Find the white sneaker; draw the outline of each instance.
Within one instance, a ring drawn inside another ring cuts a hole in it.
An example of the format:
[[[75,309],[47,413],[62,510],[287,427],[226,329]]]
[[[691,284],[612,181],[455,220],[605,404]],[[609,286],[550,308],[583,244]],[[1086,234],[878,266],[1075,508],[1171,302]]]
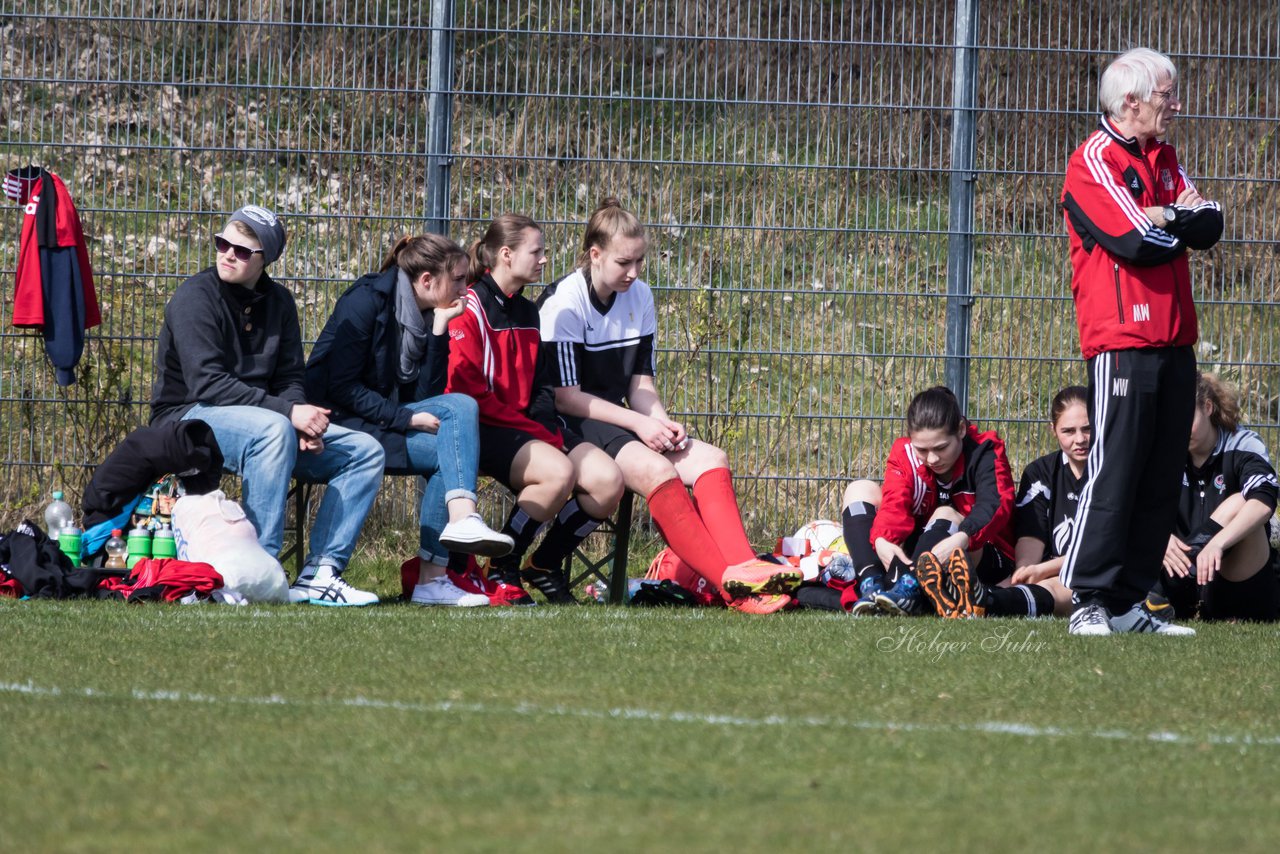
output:
[[[299,577],[289,589],[289,601],[295,604],[306,603],[327,606],[365,606],[379,603],[379,597],[375,594],[352,587],[327,565],[317,567],[305,567]]]
[[[473,513],[458,521],[448,523],[441,532],[439,538],[440,544],[449,551],[489,557],[498,557],[510,553],[515,546],[512,538],[490,528],[478,513]]]
[[[489,597],[481,594],[467,592],[458,587],[445,575],[414,586],[411,598],[413,604],[425,606],[440,606],[469,607],[486,606],[490,604]]]
[[[1113,632],[1154,633],[1171,636],[1195,636],[1195,630],[1186,626],[1175,625],[1163,617],[1159,610],[1150,606],[1147,600],[1135,604],[1127,611],[1120,615],[1111,618],[1110,625]],[[1172,611],[1165,603],[1162,608]]]
[[[1101,604],[1091,604],[1075,609],[1070,617],[1069,628],[1069,634],[1083,636],[1105,636],[1113,633],[1111,624],[1106,610]]]

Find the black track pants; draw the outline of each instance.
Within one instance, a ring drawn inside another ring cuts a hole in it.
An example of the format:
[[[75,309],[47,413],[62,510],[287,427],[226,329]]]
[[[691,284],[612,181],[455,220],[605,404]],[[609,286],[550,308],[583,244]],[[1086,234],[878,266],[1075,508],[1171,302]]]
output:
[[[1197,363],[1191,347],[1106,351],[1089,360],[1089,413],[1094,438],[1088,459],[1088,479],[1079,501],[1073,533],[1060,578],[1081,602],[1100,602],[1117,614],[1143,598],[1160,578],[1163,557],[1175,523],[1195,401]]]

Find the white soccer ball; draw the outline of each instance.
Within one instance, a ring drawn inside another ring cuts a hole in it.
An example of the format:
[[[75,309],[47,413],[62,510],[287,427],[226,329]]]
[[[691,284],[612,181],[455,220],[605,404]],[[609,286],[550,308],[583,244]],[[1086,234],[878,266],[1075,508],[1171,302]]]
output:
[[[825,550],[835,551],[848,554],[848,549],[843,538],[842,528],[838,523],[828,520],[815,520],[804,525],[796,531],[794,538],[804,540],[810,543],[812,552],[816,553]]]

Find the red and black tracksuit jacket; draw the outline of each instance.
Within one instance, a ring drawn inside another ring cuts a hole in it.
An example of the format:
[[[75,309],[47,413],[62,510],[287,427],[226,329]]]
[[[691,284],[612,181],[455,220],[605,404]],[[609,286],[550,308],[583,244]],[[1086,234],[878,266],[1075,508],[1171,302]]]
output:
[[[65,386],[75,382],[74,370],[83,352],[84,330],[97,326],[101,321],[86,244],[77,210],[64,184],[57,175],[37,167],[27,167],[10,173],[5,189],[18,192],[14,199],[24,206],[25,214],[20,238],[12,321],[15,327],[41,328],[49,358],[54,366],[57,384]]]
[[[1186,248],[1207,249],[1216,244],[1224,229],[1220,206],[1214,201],[1187,208],[1174,204],[1180,193],[1193,184],[1179,165],[1174,147],[1153,139],[1144,152],[1135,139],[1122,136],[1104,115],[1097,130],[1070,157],[1061,199],[1070,240],[1070,254],[1073,270],[1072,287],[1083,354],[1086,360],[1103,351],[1191,345],[1198,339],[1197,319],[1191,292]],[[1177,209],[1176,220],[1164,228],[1156,227],[1143,208],[1170,205]]]
[[[882,501],[876,513],[870,537],[872,544],[881,537],[900,546],[913,535],[919,533],[938,506],[951,506],[966,517],[958,529],[970,536],[970,550],[992,545],[1012,561],[1014,555],[1012,523],[1015,493],[1012,472],[1002,439],[993,431],[981,432],[971,425],[963,439],[962,451],[947,479],[939,478],[915,452],[908,437],[897,439],[889,454],[882,486]]]
[[[519,292],[508,298],[486,272],[469,290],[466,300],[466,311],[451,321],[447,392],[465,393],[477,400],[480,424],[522,431],[559,449],[564,447],[563,437],[555,426],[554,389],[551,373],[541,356],[540,317],[535,305]]]

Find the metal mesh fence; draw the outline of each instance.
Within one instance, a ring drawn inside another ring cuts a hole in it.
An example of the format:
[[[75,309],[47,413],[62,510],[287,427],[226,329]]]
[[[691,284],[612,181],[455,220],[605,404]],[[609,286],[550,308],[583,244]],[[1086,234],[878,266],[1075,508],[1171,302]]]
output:
[[[586,217],[604,195],[617,196],[650,226],[646,274],[659,304],[659,389],[696,434],[729,449],[753,536],[762,542],[813,517],[836,515],[840,485],[852,475],[876,477],[910,396],[960,364],[969,379],[968,414],[1007,437],[1015,469],[1048,450],[1047,403],[1061,385],[1084,380],[1070,299],[1066,241],[1057,200],[1067,156],[1096,124],[1096,81],[1108,54],[1147,43],[1174,56],[1186,109],[1170,134],[1191,176],[1227,209],[1227,239],[1193,264],[1202,324],[1201,359],[1242,386],[1247,418],[1273,446],[1277,437],[1276,254],[1268,219],[1277,197],[1275,138],[1280,101],[1280,12],[1264,3],[1227,3],[1211,18],[1189,1],[1131,10],[1127,4],[982,3],[972,48],[974,167],[961,176],[973,191],[971,294],[948,296],[953,131],[957,127],[957,10],[934,2],[848,3],[657,2],[607,5],[537,0],[528,4],[454,3],[447,229],[461,243],[476,238],[493,215],[526,212],[545,224],[554,277],[571,270]],[[296,293],[310,341],[346,283],[375,266],[396,235],[425,228],[429,191],[430,2],[253,2],[0,2],[0,119],[6,168],[36,161],[63,176],[83,215],[105,321],[90,337],[78,385],[59,391],[33,335],[8,327],[13,289],[4,288],[0,397],[1,490],[6,521],[30,512],[55,485],[75,493],[122,434],[145,419],[160,310],[177,283],[213,260],[208,238],[235,206],[257,200],[286,215],[290,245],[273,272]],[[11,207],[0,221],[0,269],[12,279],[22,212]],[[376,511],[382,524],[405,529],[414,515],[401,484]],[[968,313],[968,350],[947,345],[947,315]]]

